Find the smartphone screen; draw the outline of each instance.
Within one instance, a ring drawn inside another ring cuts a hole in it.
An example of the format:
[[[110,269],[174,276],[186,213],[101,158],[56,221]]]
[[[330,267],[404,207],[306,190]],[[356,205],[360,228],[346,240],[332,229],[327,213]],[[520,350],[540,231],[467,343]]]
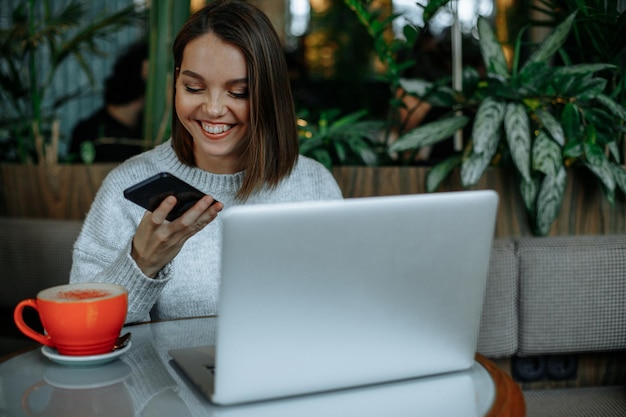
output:
[[[124,190],[124,197],[131,201],[150,211],[154,211],[167,196],[174,195],[177,199],[177,203],[165,219],[172,221],[179,217],[191,207],[206,194],[175,176],[166,172],[162,172]]]

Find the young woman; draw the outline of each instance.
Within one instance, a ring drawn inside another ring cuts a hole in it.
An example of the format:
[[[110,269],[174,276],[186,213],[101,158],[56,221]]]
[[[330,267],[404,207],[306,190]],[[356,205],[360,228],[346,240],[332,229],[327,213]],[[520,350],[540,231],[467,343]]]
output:
[[[215,0],[189,18],[174,42],[175,79],[172,139],[123,163],[108,175],[97,194],[74,248],[71,282],[92,281],[112,282],[125,286],[129,292],[129,308],[127,322],[215,314],[219,287],[221,230],[219,211],[234,205],[313,200],[338,199],[342,197],[334,178],[321,164],[299,155],[295,113],[283,51],[279,39],[268,18],[258,8],[239,0]],[[161,171],[169,172],[208,194],[178,219],[170,222],[164,219],[177,202],[174,196],[168,197],[151,213],[123,198],[123,190]]]

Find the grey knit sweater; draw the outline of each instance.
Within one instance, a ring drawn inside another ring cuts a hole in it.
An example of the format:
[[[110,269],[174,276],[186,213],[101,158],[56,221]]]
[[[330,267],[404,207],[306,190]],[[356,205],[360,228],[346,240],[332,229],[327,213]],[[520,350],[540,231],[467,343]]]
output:
[[[129,293],[129,306],[127,323],[140,321],[216,314],[217,301],[220,278],[220,249],[222,224],[219,216],[205,228],[187,241],[178,255],[152,279],[144,275],[130,255],[133,236],[145,210],[123,197],[123,190],[159,172],[167,171],[217,199],[224,204],[224,210],[241,203],[235,200],[235,195],[242,183],[243,173],[228,175],[218,175],[182,164],[178,159],[169,141],[151,150],[127,160],[108,174],[94,200],[74,247],[70,282],[98,281],[118,284],[127,288]],[[273,203],[297,201],[338,199],[342,198],[340,189],[329,171],[315,160],[300,156],[294,171],[274,189],[261,191],[250,196],[245,204]]]

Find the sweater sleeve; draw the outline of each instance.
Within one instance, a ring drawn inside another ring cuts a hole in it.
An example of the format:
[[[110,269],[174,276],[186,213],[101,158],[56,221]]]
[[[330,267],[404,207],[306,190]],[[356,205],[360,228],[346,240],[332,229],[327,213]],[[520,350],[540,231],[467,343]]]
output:
[[[124,286],[128,291],[129,303],[126,323],[150,320],[150,311],[170,278],[170,264],[163,268],[154,279],[144,275],[131,256],[132,240],[139,222],[143,214],[143,209],[123,199],[123,191],[128,181],[129,185],[133,180],[124,180],[122,175],[113,172],[106,178],[98,192],[84,223],[80,234],[74,246],[70,282],[106,282]]]

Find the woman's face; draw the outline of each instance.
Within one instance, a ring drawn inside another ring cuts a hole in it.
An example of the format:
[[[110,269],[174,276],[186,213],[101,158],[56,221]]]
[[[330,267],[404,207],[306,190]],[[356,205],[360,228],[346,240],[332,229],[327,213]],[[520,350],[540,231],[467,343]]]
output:
[[[175,96],[175,107],[179,120],[193,137],[193,150],[197,166],[207,171],[222,174],[236,173],[244,168],[240,159],[248,137],[250,106],[248,92],[246,59],[240,49],[219,39],[216,35],[209,33],[197,38],[188,43],[184,50],[181,64],[177,74]]]

